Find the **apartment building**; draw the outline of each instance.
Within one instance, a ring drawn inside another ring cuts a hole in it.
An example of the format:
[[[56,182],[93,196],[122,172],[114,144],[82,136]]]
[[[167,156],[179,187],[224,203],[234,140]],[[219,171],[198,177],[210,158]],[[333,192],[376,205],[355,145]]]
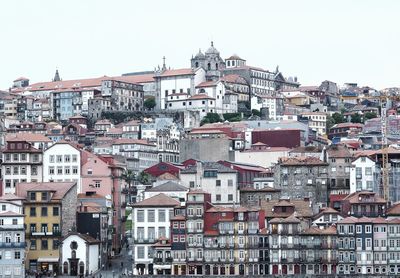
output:
[[[133,269],[134,275],[155,274],[153,255],[154,250],[152,246],[160,239],[169,239],[170,235],[170,220],[173,216],[173,208],[181,204],[176,200],[163,194],[158,194],[133,205],[132,215],[135,222],[132,233],[134,245],[133,248]],[[169,273],[171,270],[169,267]]]
[[[77,196],[76,192],[77,182],[43,182],[41,183],[18,183],[16,190],[16,195],[24,199],[23,206],[25,213],[25,231],[27,246],[27,254],[25,260],[25,268],[31,270],[39,272],[45,272],[58,273],[59,267],[59,246],[61,238],[67,235],[76,225]]]
[[[1,171],[3,174],[3,186],[2,190],[3,194],[10,194],[15,193],[15,188],[18,182],[41,182],[42,180],[43,151],[32,146],[32,144],[24,140],[10,138],[7,142],[6,146],[2,151],[2,158]]]

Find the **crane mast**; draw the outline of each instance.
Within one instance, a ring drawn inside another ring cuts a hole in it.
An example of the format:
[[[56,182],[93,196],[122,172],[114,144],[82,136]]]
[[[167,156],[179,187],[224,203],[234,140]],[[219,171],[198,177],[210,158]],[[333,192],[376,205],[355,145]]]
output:
[[[384,198],[388,203],[389,201],[389,166],[390,168],[389,162],[388,151],[387,128],[387,105],[388,99],[386,95],[381,96],[381,122],[382,144],[381,148],[382,156],[382,185],[381,192]]]

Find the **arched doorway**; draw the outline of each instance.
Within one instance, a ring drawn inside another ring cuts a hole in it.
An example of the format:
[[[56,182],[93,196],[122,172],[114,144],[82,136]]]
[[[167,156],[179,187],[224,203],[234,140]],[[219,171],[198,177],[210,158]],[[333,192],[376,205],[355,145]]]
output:
[[[67,275],[68,275],[68,262],[65,261],[63,264],[63,273]]]
[[[282,268],[282,274],[287,274],[287,265],[283,265]]]
[[[206,265],[205,268],[205,273],[206,275],[210,275],[211,274],[210,271],[211,273],[211,269],[210,265]]]
[[[300,266],[296,264],[294,267],[294,273],[296,274],[300,274]]]
[[[84,273],[85,267],[84,262],[81,261],[79,264],[79,273],[80,275],[84,275]]]

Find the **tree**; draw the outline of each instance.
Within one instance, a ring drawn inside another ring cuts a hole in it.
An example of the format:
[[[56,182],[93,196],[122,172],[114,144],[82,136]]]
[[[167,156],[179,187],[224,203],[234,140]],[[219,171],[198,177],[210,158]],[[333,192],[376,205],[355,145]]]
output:
[[[151,98],[147,98],[144,102],[144,104],[143,104],[146,109],[151,110],[156,106],[156,102],[154,97],[149,97]]]
[[[241,121],[242,119],[241,114],[239,113],[227,113],[223,114],[223,116],[224,120],[228,121],[233,122]]]
[[[218,113],[207,113],[207,114],[202,120],[200,124],[201,125],[203,125],[207,123],[212,123],[221,122],[222,120],[219,115]]]
[[[326,119],[327,132],[328,131],[333,127],[331,126],[334,126],[336,124],[334,118],[332,116],[328,115]]]
[[[367,120],[374,118],[378,117],[376,116],[378,115],[374,112],[366,112],[364,115],[364,121]]]
[[[140,183],[144,184],[148,184],[150,183],[150,179],[151,177],[148,173],[142,172],[140,172],[137,179]]]
[[[131,202],[132,198],[131,199],[132,195],[136,198],[137,193],[137,189],[134,185],[132,188],[132,186],[137,179],[136,180],[136,175],[132,170],[128,169],[126,169],[121,175],[121,179],[124,180],[127,185],[127,187],[124,187],[127,189],[128,201],[129,202]]]
[[[346,122],[345,121],[345,119],[342,113],[335,112],[332,116],[332,118],[335,124],[342,123]]]
[[[362,116],[360,114],[356,113],[356,114],[351,115],[351,122],[354,123],[362,123]]]
[[[252,109],[251,111],[253,115],[260,117],[261,117],[261,112],[260,111],[256,109]]]

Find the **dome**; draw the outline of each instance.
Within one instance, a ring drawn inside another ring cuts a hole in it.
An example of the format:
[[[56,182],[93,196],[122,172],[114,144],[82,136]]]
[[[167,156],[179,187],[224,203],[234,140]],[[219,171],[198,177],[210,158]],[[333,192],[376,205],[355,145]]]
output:
[[[199,52],[196,54],[195,59],[205,59],[205,55],[202,53],[200,49],[199,48]]]
[[[205,53],[206,54],[215,54],[219,55],[219,51],[214,47],[213,42],[211,42],[211,47],[209,48],[208,49]]]

